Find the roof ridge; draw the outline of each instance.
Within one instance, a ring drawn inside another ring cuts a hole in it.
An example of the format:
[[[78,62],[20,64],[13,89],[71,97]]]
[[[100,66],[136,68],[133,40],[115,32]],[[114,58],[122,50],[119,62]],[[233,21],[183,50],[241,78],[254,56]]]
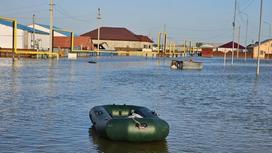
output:
[[[147,37],[144,39],[146,39],[145,41],[149,42],[153,42],[150,38],[144,35],[138,35],[128,29],[129,28],[123,27],[100,27],[100,39],[103,40],[115,40],[132,41],[139,41],[143,42],[142,38],[139,37]],[[98,28],[97,28],[93,30],[82,34],[81,36],[88,36],[92,38],[93,39],[97,39],[98,32]],[[148,40],[149,39],[151,40]]]
[[[34,29],[31,27],[29,27],[25,25],[21,24],[18,22],[17,23],[17,29],[22,29],[20,30],[27,31],[33,33],[34,31]],[[7,21],[5,20],[1,20],[0,18],[0,25],[2,23],[4,25],[11,27],[12,26],[12,22]],[[49,33],[36,29],[35,30],[35,32],[41,34],[49,34]]]

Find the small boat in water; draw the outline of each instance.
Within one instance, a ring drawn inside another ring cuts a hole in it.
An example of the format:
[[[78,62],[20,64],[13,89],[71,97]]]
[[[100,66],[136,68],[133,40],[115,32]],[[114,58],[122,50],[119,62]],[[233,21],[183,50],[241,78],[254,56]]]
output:
[[[187,61],[184,61],[172,60],[170,68],[173,69],[177,69],[192,70],[201,70],[203,67],[203,63],[201,62],[196,62],[191,60]]]
[[[88,63],[95,64],[96,64],[96,61],[90,61],[92,60],[88,61]]]
[[[100,136],[116,141],[125,141],[138,142],[157,141],[165,139],[169,133],[169,126],[167,122],[159,118],[155,112],[148,109],[148,108],[144,107],[129,105],[104,105],[98,106],[92,108],[89,113],[89,116],[93,124],[94,129]]]

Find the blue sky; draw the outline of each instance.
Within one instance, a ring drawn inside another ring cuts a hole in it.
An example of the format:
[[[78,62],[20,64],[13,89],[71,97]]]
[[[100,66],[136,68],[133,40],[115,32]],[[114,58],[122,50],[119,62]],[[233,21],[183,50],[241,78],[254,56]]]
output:
[[[148,35],[156,41],[157,33],[163,30],[164,24],[170,40],[180,44],[186,40],[196,42],[196,41],[207,42],[224,42],[232,40],[232,23],[234,11],[234,0],[75,0],[54,0],[55,6],[54,18],[56,26],[72,30],[79,34],[87,32],[96,28],[97,24],[96,18],[97,8],[101,8],[102,12],[101,26],[108,26],[125,27],[137,34],[141,34]],[[49,0],[1,0],[0,11],[1,16],[17,18],[20,23],[24,24],[28,24],[33,20],[31,19],[33,12],[37,18],[37,22],[45,24],[49,24]],[[248,42],[256,41],[258,32],[259,10],[260,0],[238,0],[239,6],[239,10],[249,15],[249,31]],[[263,19],[268,22],[272,23],[272,0],[264,0],[264,15]],[[241,41],[243,45],[245,41],[245,30],[246,16],[241,13],[237,13],[237,26],[241,25]],[[269,34],[269,25],[264,23],[263,28],[262,40],[268,38]]]

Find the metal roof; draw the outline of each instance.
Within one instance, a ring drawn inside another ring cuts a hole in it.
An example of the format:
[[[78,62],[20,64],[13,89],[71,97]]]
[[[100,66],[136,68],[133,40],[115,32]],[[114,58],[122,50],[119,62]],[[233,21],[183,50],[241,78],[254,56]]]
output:
[[[219,48],[232,48],[233,47],[232,44],[233,46],[233,41],[231,41],[218,47]],[[234,42],[234,48],[238,48],[238,43]],[[245,47],[239,44],[239,48],[241,49],[245,49]]]
[[[71,36],[71,32],[61,31],[61,28],[54,26],[53,25],[54,31],[55,31],[66,36]],[[40,24],[36,24],[47,29],[50,29],[50,25]]]
[[[272,39],[268,39],[261,41],[260,45],[261,44],[262,44],[266,43],[270,41],[272,41]],[[251,44],[248,46],[252,45],[252,47],[255,47],[259,45],[259,43],[257,41],[255,44]]]
[[[101,27],[100,30],[100,40],[110,40],[127,41],[133,41],[150,42],[154,42],[147,37],[142,35],[137,35],[125,28],[119,27]],[[98,29],[96,29],[94,30],[83,34],[80,36],[86,36],[90,37],[94,40],[98,39]]]
[[[139,39],[139,40],[143,42],[147,42],[154,43],[148,36],[140,35],[136,35]]]
[[[24,26],[26,25],[18,24],[17,22],[17,29],[22,29],[20,30],[26,31],[32,33],[34,32],[34,29],[30,27]],[[0,24],[5,25],[10,27],[14,26],[12,24],[12,22],[0,19]],[[47,35],[50,33],[45,32],[35,29],[35,33],[39,34],[43,34]]]

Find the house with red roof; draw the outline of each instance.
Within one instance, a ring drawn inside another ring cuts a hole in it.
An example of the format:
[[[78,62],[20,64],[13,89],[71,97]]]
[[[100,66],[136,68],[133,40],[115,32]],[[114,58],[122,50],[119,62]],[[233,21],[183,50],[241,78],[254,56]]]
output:
[[[233,52],[236,58],[244,58],[244,56],[250,57],[253,55],[246,53],[246,49],[243,45],[239,44],[236,42],[235,41],[233,46],[233,41],[230,41],[230,42],[223,44],[217,47],[219,48],[215,49],[217,50],[213,52],[213,56],[223,56],[227,55],[225,56],[230,57],[232,56],[232,50],[233,48]]]
[[[149,37],[142,35],[137,35],[125,28],[119,27],[101,27],[100,30],[100,38],[99,40],[100,48],[111,50],[117,50],[136,51],[142,51],[143,48],[152,48],[153,42]],[[96,29],[89,32],[83,34],[80,36],[86,36],[90,37],[93,41],[95,47],[97,47],[98,41],[98,29]]]
[[[231,41],[229,42],[224,44],[218,47],[218,51],[225,52],[229,52],[230,51],[231,52],[234,45],[234,51],[235,51],[238,52],[236,51],[243,52],[246,48],[245,47],[240,44],[239,44],[236,42],[235,41],[233,46],[233,41]]]
[[[204,43],[202,44],[204,45],[200,46],[201,50],[201,53],[203,57],[222,57],[226,55],[227,57],[231,57],[232,55],[232,50],[233,48],[234,55],[238,58],[244,58],[245,56],[248,58],[252,58],[252,52],[248,51],[243,45],[239,44],[236,42],[235,41],[233,46],[233,41],[231,41],[223,44],[221,43]]]

